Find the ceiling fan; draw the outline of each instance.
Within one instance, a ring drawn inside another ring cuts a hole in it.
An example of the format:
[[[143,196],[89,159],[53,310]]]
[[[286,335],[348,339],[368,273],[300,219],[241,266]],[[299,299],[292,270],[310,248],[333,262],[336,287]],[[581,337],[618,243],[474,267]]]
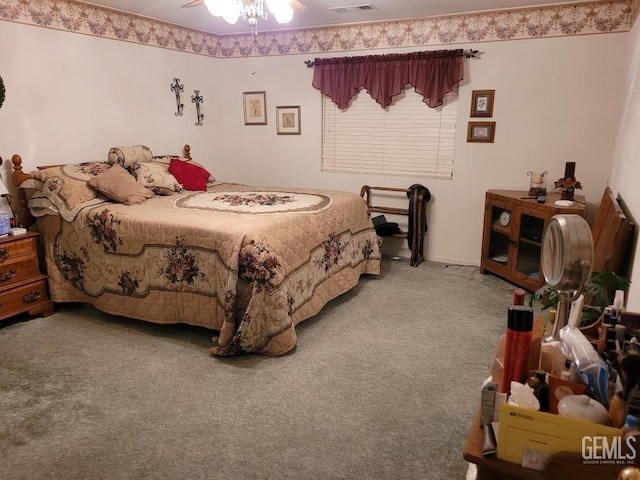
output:
[[[287,23],[292,19],[293,15],[302,13],[307,10],[305,6],[297,0],[194,0],[182,6],[182,8],[187,8],[205,5],[211,14],[218,17],[222,17],[227,23],[235,24],[240,16],[250,24],[253,35],[257,34],[257,21],[259,17],[267,20],[267,11],[264,7],[265,2],[269,10],[273,15],[278,23]]]
[[[306,11],[306,7],[301,3],[297,0],[286,0],[291,6],[295,14],[300,14]],[[205,0],[194,0],[182,6],[182,8],[187,8],[200,6],[205,4]],[[249,1],[247,2],[243,2],[248,4],[253,2]]]

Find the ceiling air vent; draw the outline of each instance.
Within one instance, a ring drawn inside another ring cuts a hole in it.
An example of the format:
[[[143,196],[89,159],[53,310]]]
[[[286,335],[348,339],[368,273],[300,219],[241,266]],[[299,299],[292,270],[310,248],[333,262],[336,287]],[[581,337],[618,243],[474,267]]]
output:
[[[360,12],[360,11],[373,10],[377,8],[370,4],[362,4],[360,5],[345,6],[337,7],[331,7],[328,9],[337,13]]]

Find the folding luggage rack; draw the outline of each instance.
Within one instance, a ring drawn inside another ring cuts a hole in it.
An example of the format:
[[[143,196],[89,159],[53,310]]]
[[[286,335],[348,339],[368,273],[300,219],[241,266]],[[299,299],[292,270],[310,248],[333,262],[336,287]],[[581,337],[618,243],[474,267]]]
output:
[[[411,258],[410,262],[411,266],[418,266],[424,259],[424,239],[427,228],[425,204],[430,200],[430,193],[425,187],[419,186],[413,186],[407,189],[391,187],[387,187],[363,185],[360,194],[367,204],[369,212],[398,215],[405,215],[409,217],[409,225],[408,232],[395,233],[389,236],[400,238],[406,238],[411,252]],[[409,201],[409,208],[388,207],[371,204],[371,195],[372,191],[381,191],[405,193]]]

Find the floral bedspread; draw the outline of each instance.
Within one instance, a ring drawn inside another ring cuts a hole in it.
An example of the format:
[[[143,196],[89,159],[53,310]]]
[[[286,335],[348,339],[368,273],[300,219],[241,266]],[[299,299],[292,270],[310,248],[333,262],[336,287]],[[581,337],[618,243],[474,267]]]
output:
[[[327,302],[356,285],[362,274],[379,274],[380,260],[377,239],[365,203],[358,195],[348,192],[302,189],[259,188],[234,184],[218,184],[203,192],[188,192],[171,196],[157,196],[139,205],[127,206],[112,202],[89,206],[81,210],[71,223],[58,217],[40,217],[38,225],[43,234],[51,298],[57,302],[87,302],[106,312],[158,323],[185,323],[220,330],[218,344],[210,352],[222,356],[252,352],[279,355],[289,352],[296,344],[295,324],[318,312]]]

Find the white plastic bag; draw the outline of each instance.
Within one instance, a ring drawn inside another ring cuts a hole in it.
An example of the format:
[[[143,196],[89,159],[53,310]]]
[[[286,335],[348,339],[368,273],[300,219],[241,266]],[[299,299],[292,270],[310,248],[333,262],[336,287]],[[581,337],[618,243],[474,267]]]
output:
[[[535,397],[533,388],[525,384],[522,384],[518,382],[511,382],[511,393],[508,400],[508,404],[530,409],[535,410],[540,410],[540,405],[539,400]]]
[[[588,387],[591,394],[601,403],[608,408],[607,390],[609,374],[607,365],[585,336],[578,328],[567,325],[560,332],[560,337],[565,355],[574,363],[579,374],[582,380]]]

